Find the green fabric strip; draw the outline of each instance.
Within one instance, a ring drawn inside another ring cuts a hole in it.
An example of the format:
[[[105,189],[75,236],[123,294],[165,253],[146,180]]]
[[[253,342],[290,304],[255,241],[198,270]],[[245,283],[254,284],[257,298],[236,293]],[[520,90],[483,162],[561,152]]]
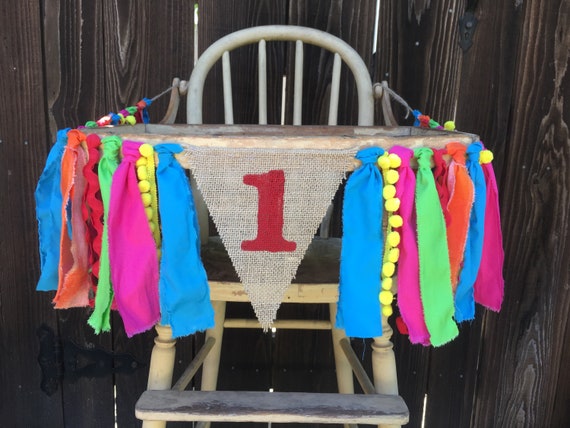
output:
[[[430,165],[433,152],[431,148],[419,148],[413,151],[418,163],[416,182],[416,204],[418,239],[419,266],[421,295],[426,325],[430,335],[430,341],[433,346],[440,346],[454,339],[458,334],[458,328],[453,320],[454,312],[454,300],[452,291],[450,267],[446,233],[446,226]]]
[[[99,162],[98,171],[100,188],[104,209],[104,216],[101,253],[100,258],[99,278],[95,300],[94,311],[88,321],[98,335],[102,331],[110,331],[110,311],[113,298],[113,294],[110,277],[110,270],[108,240],[108,219],[110,196],[112,177],[120,162],[119,155],[122,142],[121,138],[114,136],[110,136],[102,139],[103,154]]]

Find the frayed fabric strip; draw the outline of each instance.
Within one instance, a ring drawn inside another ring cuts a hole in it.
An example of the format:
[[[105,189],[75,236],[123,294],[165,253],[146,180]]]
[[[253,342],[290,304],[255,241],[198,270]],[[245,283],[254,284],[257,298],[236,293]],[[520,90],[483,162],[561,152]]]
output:
[[[112,177],[119,164],[119,156],[122,143],[121,138],[114,136],[110,136],[102,139],[103,154],[99,162],[98,172],[100,189],[104,212],[103,229],[102,235],[101,250],[99,261],[99,274],[97,292],[95,299],[94,310],[87,323],[92,326],[96,333],[103,331],[110,331],[110,314],[113,298],[113,293],[111,281],[109,258],[108,233],[108,218]]]
[[[48,156],[45,167],[41,175],[35,192],[36,214],[38,226],[41,274],[36,289],[40,291],[56,291],[58,286],[58,269],[60,254],[59,249],[62,220],[61,210],[62,204],[62,195],[60,186],[61,174],[61,162],[67,141],[67,133],[70,129],[58,130],[56,141]]]
[[[471,144],[467,149],[466,153],[467,157],[466,163],[466,167],[474,186],[474,200],[469,221],[469,226],[463,262],[463,266],[460,274],[455,296],[455,318],[457,322],[475,319],[475,304],[473,290],[473,286],[477,276],[481,261],[484,233],[486,198],[486,187],[485,180],[481,166],[479,162],[479,155],[482,149],[482,145],[479,141]]]
[[[82,217],[82,202],[86,182],[82,172],[87,160],[85,150],[81,147],[86,138],[85,134],[77,130],[70,130],[68,134],[67,145],[62,160],[61,173],[62,211],[62,225],[60,247],[59,279],[58,288],[54,301],[55,307],[60,309],[89,306],[89,293],[93,286],[90,275],[88,248],[85,233],[85,224]]]
[[[382,223],[382,192],[383,182],[381,173],[376,164],[378,157],[384,153],[384,149],[372,147],[359,151],[355,157],[363,163],[349,178],[346,185],[343,206],[343,235],[341,252],[338,312],[336,321],[337,327],[345,329],[347,335],[351,337],[367,338],[382,336],[382,325],[380,304],[379,299],[383,244]]]
[[[499,311],[502,304],[504,293],[503,265],[504,261],[504,252],[503,247],[497,184],[492,164],[490,162],[481,164],[486,184],[485,234],[483,244],[481,263],[474,286],[474,297],[476,302],[494,311]]]
[[[122,146],[123,158],[113,177],[111,188],[111,197],[108,224],[109,254],[111,270],[111,276],[117,308],[123,321],[128,338],[151,328],[160,320],[160,312],[158,294],[158,258],[156,246],[150,229],[138,185],[134,162],[140,157],[139,148],[141,143],[124,141]]]
[[[415,150],[415,154],[418,164],[418,168],[416,180],[416,204],[418,239],[420,287],[426,325],[430,334],[430,341],[433,346],[440,346],[454,339],[458,334],[457,326],[453,320],[454,310],[454,303],[452,289],[445,223],[433,177],[430,167],[430,160],[433,154],[432,150],[428,148],[420,148]]]
[[[174,155],[183,151],[179,144],[160,144],[155,146],[159,161],[156,173],[159,195],[159,210],[162,227],[162,255],[160,263],[160,277],[159,286],[162,324],[171,326],[174,338],[188,335],[214,326],[214,313],[211,303],[206,272],[200,257],[199,226],[190,187],[186,175]]]
[[[459,277],[459,273],[463,260],[469,225],[469,218],[473,203],[474,193],[473,184],[467,172],[465,165],[465,154],[466,148],[463,144],[454,142],[446,144],[447,152],[452,158],[449,166],[448,175],[448,185],[450,196],[448,204],[449,218],[449,223],[447,227],[447,235],[451,274],[451,280],[454,293],[457,287]]]
[[[425,322],[420,292],[418,250],[417,246],[416,219],[414,207],[414,198],[416,183],[416,178],[414,172],[410,166],[410,160],[413,156],[413,150],[404,147],[396,146],[389,151],[398,155],[402,161],[399,170],[399,179],[396,185],[396,196],[401,201],[398,213],[402,218],[400,250],[398,264],[398,304],[402,318],[407,327],[409,336],[411,342],[429,345],[429,334]]]

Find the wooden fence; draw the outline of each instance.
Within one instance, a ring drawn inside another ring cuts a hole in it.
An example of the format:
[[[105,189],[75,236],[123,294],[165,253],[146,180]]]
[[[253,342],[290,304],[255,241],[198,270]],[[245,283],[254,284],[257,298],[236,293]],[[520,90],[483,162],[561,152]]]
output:
[[[200,52],[221,36],[237,29],[264,24],[296,24],[325,30],[346,40],[362,55],[376,81],[385,80],[413,106],[439,120],[454,119],[461,130],[478,133],[495,154],[494,164],[500,186],[504,236],[506,294],[502,311],[497,314],[478,309],[476,322],[462,325],[459,339],[437,350],[410,345],[406,337],[394,335],[400,390],[410,409],[410,427],[420,427],[425,411],[425,427],[566,427],[570,419],[570,359],[570,278],[570,135],[570,78],[567,72],[570,44],[570,0],[507,0],[442,0],[438,2],[390,0],[379,1],[377,53],[373,56],[376,0],[204,0],[199,3],[198,47]],[[0,233],[0,420],[9,427],[113,427],[140,426],[133,413],[135,401],[146,386],[146,365],[131,374],[118,374],[72,382],[66,376],[51,397],[40,390],[39,343],[36,331],[44,323],[62,339],[87,348],[99,347],[120,355],[128,352],[148,366],[153,332],[127,340],[120,320],[114,317],[112,333],[95,336],[86,324],[86,310],[53,311],[49,294],[34,292],[39,270],[33,192],[56,129],[77,125],[162,91],[175,75],[187,79],[192,69],[194,50],[194,1],[23,0],[3,3],[0,15],[1,52],[0,67],[0,154],[1,190],[0,217],[5,221]],[[327,334],[278,332],[274,337],[253,330],[224,338],[226,349],[222,364],[222,388],[334,391],[333,357]],[[319,119],[327,93],[327,81],[320,78],[330,63],[316,55],[311,65],[305,112],[306,120]],[[247,52],[232,63],[242,78],[234,83],[235,97],[246,100],[254,96],[244,86],[256,66]],[[458,21],[471,11],[478,20],[469,50],[461,49]],[[348,82],[342,85],[340,123],[354,123],[353,90]],[[179,341],[176,371],[180,371],[200,340],[200,335]],[[221,119],[220,91],[213,83],[205,120],[214,121]],[[287,71],[288,52],[269,50],[270,66]],[[353,345],[367,363],[370,351],[368,342],[354,341]],[[154,119],[159,119],[167,104],[161,99],[150,108]],[[255,121],[255,107],[239,111],[239,121]],[[270,117],[275,118],[280,106],[280,96],[270,100]],[[327,316],[319,306],[310,315]],[[271,84],[280,91],[280,80]]]

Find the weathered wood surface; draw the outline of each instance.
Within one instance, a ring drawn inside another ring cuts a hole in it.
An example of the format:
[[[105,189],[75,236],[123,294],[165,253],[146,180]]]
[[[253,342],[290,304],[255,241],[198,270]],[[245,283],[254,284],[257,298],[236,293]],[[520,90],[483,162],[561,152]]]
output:
[[[40,389],[41,371],[36,359],[39,349],[39,344],[36,329],[43,323],[57,330],[56,315],[51,307],[51,295],[34,291],[39,274],[39,263],[33,193],[44,163],[49,143],[44,112],[45,97],[42,68],[42,56],[41,11],[38,2],[30,0],[3,4],[0,16],[0,31],[2,35],[0,70],[0,91],[3,100],[0,109],[0,193],[1,197],[0,210],[4,224],[0,233],[0,386],[0,419],[5,424],[13,426],[34,426],[40,418],[56,426],[63,426],[64,418],[61,389],[48,398]]]
[[[406,424],[408,417],[407,409],[401,397],[377,394],[365,395],[301,393],[235,391],[146,391],[137,403],[136,412],[137,417],[147,420],[217,421],[234,422],[264,422],[325,423]]]
[[[566,426],[570,418],[570,409],[567,405],[570,380],[568,371],[570,346],[568,342],[570,295],[569,257],[570,253],[570,137],[568,129],[570,114],[567,101],[570,97],[569,73],[570,5],[569,1],[519,3],[511,15],[520,29],[515,39],[512,53],[515,66],[512,85],[511,112],[507,126],[506,145],[497,147],[503,155],[500,184],[506,257],[505,278],[507,285],[502,313],[488,315],[485,320],[484,335],[484,351],[481,355],[477,400],[472,423],[477,426]]]

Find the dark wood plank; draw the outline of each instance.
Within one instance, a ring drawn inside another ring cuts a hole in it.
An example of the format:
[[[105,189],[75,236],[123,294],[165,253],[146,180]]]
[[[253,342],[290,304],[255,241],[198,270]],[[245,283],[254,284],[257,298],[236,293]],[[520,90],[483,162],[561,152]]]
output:
[[[64,412],[65,420],[65,426],[79,426],[92,427],[109,426],[115,423],[113,388],[113,377],[110,373],[103,377],[90,378],[84,377],[74,381],[68,380],[65,376],[62,385],[63,395],[65,408]],[[70,341],[84,349],[101,348],[108,352],[112,351],[110,334],[95,335],[91,327],[87,325],[89,310],[84,308],[77,308],[58,311],[59,325],[59,333],[61,340]],[[79,367],[83,365],[83,358],[78,360]]]
[[[378,26],[378,31],[376,43],[376,52],[373,59],[373,64],[372,77],[373,83],[386,81],[390,87],[396,89],[398,73],[398,55],[399,39],[398,28],[399,24],[398,17],[398,1],[384,1],[379,3]],[[385,125],[380,101],[376,101],[375,106],[375,125]],[[393,103],[392,108],[395,114],[401,110],[398,104]]]
[[[398,49],[397,82],[394,88],[411,106],[436,119],[443,122],[453,117],[458,90],[462,54],[458,44],[458,36],[457,23],[465,8],[465,1],[446,0],[439,2],[432,2],[430,7],[421,18],[420,23],[415,19],[408,19],[408,5],[404,2],[398,2]]]
[[[116,111],[135,103],[144,97],[152,98],[170,86],[174,77],[188,79],[193,67],[194,37],[194,2],[179,0],[165,3],[158,0],[139,3],[112,1],[102,3],[105,46],[104,62],[105,66],[105,74],[106,106],[109,111]],[[165,113],[169,97],[165,96],[155,102],[149,109],[152,122],[158,122]],[[185,108],[181,107],[179,119],[185,122]]]
[[[485,145],[493,151],[495,156],[493,164],[499,180],[507,149],[512,100],[515,87],[516,59],[515,54],[520,37],[523,15],[513,2],[503,2],[499,4],[490,0],[480,0],[475,13],[478,21],[471,48],[462,55],[462,60],[459,93],[455,121],[459,130],[467,132],[473,131],[480,135]]]
[[[101,15],[101,2],[80,3],[55,0],[45,0],[43,9],[44,15],[45,71],[48,117],[52,138],[58,129],[82,125],[89,120],[95,120],[108,112],[108,107],[105,103],[105,83],[104,42]]]
[[[33,193],[50,145],[44,108],[45,98],[42,70],[41,10],[37,1],[24,1],[3,4],[0,19],[2,35],[0,70],[0,92],[4,95],[0,109],[0,168],[2,172],[0,191],[2,198],[0,210],[4,223],[0,236],[0,258],[2,265],[0,272],[0,317],[2,324],[0,331],[0,347],[1,351],[0,378],[2,402],[0,406],[0,417],[5,426],[35,426],[41,419],[52,422],[54,426],[64,426],[61,388],[50,397],[40,390],[41,372],[38,362],[39,344],[36,329],[43,323],[56,330],[56,316],[51,306],[52,293],[36,293],[35,289],[39,274],[39,258]]]
[[[566,0],[548,3],[530,2],[519,5],[522,22],[520,37],[515,49],[516,67],[513,96],[509,106],[510,112],[508,134],[509,144],[505,146],[501,181],[504,240],[506,256],[505,265],[506,293],[500,315],[488,314],[484,328],[485,346],[479,369],[482,374],[478,389],[478,398],[473,420],[474,425],[554,426],[555,421],[566,421],[567,407],[555,408],[556,404],[568,401],[568,395],[557,397],[558,393],[568,393],[568,348],[563,339],[567,337],[570,296],[566,287],[569,277],[569,241],[568,226],[570,219],[568,196],[570,186],[568,133],[569,111],[562,101],[570,96],[567,74],[570,6]]]
[[[314,423],[332,423],[405,424],[407,420],[407,409],[401,397],[388,395],[374,394],[369,395],[260,392],[245,391],[239,392],[231,391],[195,392],[161,391],[146,391],[137,404],[137,416],[150,420],[157,420],[160,416],[168,420],[210,420],[242,422],[293,422],[309,424]]]

